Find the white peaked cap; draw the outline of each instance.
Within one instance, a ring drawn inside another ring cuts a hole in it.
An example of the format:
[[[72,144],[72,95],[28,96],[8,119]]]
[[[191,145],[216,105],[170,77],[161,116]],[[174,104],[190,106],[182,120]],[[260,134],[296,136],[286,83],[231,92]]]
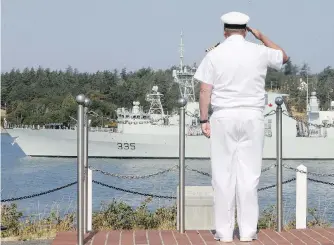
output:
[[[230,12],[221,16],[221,22],[222,20],[223,24],[232,25],[245,25],[249,22],[250,18],[248,15],[238,12]]]

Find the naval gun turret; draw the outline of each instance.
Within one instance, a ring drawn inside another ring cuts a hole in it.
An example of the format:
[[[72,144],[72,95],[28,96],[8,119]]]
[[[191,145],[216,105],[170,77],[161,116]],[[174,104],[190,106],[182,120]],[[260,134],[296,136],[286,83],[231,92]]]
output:
[[[139,119],[141,115],[139,114],[141,113],[140,108],[140,102],[138,101],[133,101],[132,114],[132,116],[135,120],[136,118]]]

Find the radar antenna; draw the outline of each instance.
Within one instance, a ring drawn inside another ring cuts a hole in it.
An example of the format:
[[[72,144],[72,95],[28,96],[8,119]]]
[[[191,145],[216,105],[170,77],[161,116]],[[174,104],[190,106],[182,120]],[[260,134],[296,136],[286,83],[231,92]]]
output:
[[[146,95],[146,101],[150,102],[150,106],[149,113],[151,115],[161,115],[161,117],[164,117],[164,113],[160,98],[163,96],[159,91],[158,93],[158,86],[154,86],[152,87],[152,91],[151,93]]]

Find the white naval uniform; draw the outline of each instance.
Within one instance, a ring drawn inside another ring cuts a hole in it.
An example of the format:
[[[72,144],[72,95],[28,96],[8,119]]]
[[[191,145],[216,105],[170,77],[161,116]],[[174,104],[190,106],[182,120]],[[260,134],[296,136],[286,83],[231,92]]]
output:
[[[213,113],[210,119],[211,133],[210,139],[211,145],[212,183],[214,191],[214,204],[216,237],[226,241],[232,239],[235,222],[235,197],[237,201],[237,214],[240,237],[252,238],[256,235],[259,212],[257,190],[261,171],[264,135],[265,79],[268,67],[278,69],[282,68],[283,58],[282,51],[275,50],[267,47],[246,41],[241,35],[232,35],[217,47],[211,51],[207,53],[197,70],[194,78],[204,83],[213,85],[211,100]]]

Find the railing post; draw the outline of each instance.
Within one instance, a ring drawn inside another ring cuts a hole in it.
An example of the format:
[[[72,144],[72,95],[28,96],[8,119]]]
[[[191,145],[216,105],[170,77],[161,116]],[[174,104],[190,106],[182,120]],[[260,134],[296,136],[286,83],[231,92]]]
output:
[[[84,165],[84,181],[83,185],[84,185],[83,191],[84,195],[84,230],[86,234],[88,231],[88,219],[87,221],[88,213],[87,205],[88,201],[88,192],[87,194],[88,188],[88,142],[89,122],[88,113],[89,107],[91,103],[90,99],[86,97],[84,101],[84,135],[83,139],[84,145],[84,161],[83,159]]]
[[[77,190],[77,237],[78,245],[83,245],[84,241],[84,211],[83,207],[84,201],[83,190],[84,184],[83,186],[84,176],[84,144],[83,140],[84,136],[84,108],[85,96],[81,94],[75,98],[78,104],[77,121]]]
[[[277,232],[281,232],[283,228],[283,215],[282,194],[282,109],[281,105],[283,104],[283,100],[280,96],[275,99],[276,106],[277,104],[276,113],[276,143],[277,157],[276,161],[277,167],[277,216]]]
[[[296,178],[296,229],[305,229],[307,225],[307,167],[301,164],[297,167]]]
[[[179,166],[179,195],[178,199],[179,213],[178,217],[179,219],[179,232],[184,234],[185,230],[185,107],[188,101],[184,98],[180,98],[178,101],[180,109],[179,112]]]
[[[87,230],[88,232],[92,231],[92,170],[90,169],[88,169],[88,175],[87,173],[88,178],[87,180],[88,184],[87,189],[87,198],[88,196],[87,205],[87,212],[88,210],[87,219]]]

